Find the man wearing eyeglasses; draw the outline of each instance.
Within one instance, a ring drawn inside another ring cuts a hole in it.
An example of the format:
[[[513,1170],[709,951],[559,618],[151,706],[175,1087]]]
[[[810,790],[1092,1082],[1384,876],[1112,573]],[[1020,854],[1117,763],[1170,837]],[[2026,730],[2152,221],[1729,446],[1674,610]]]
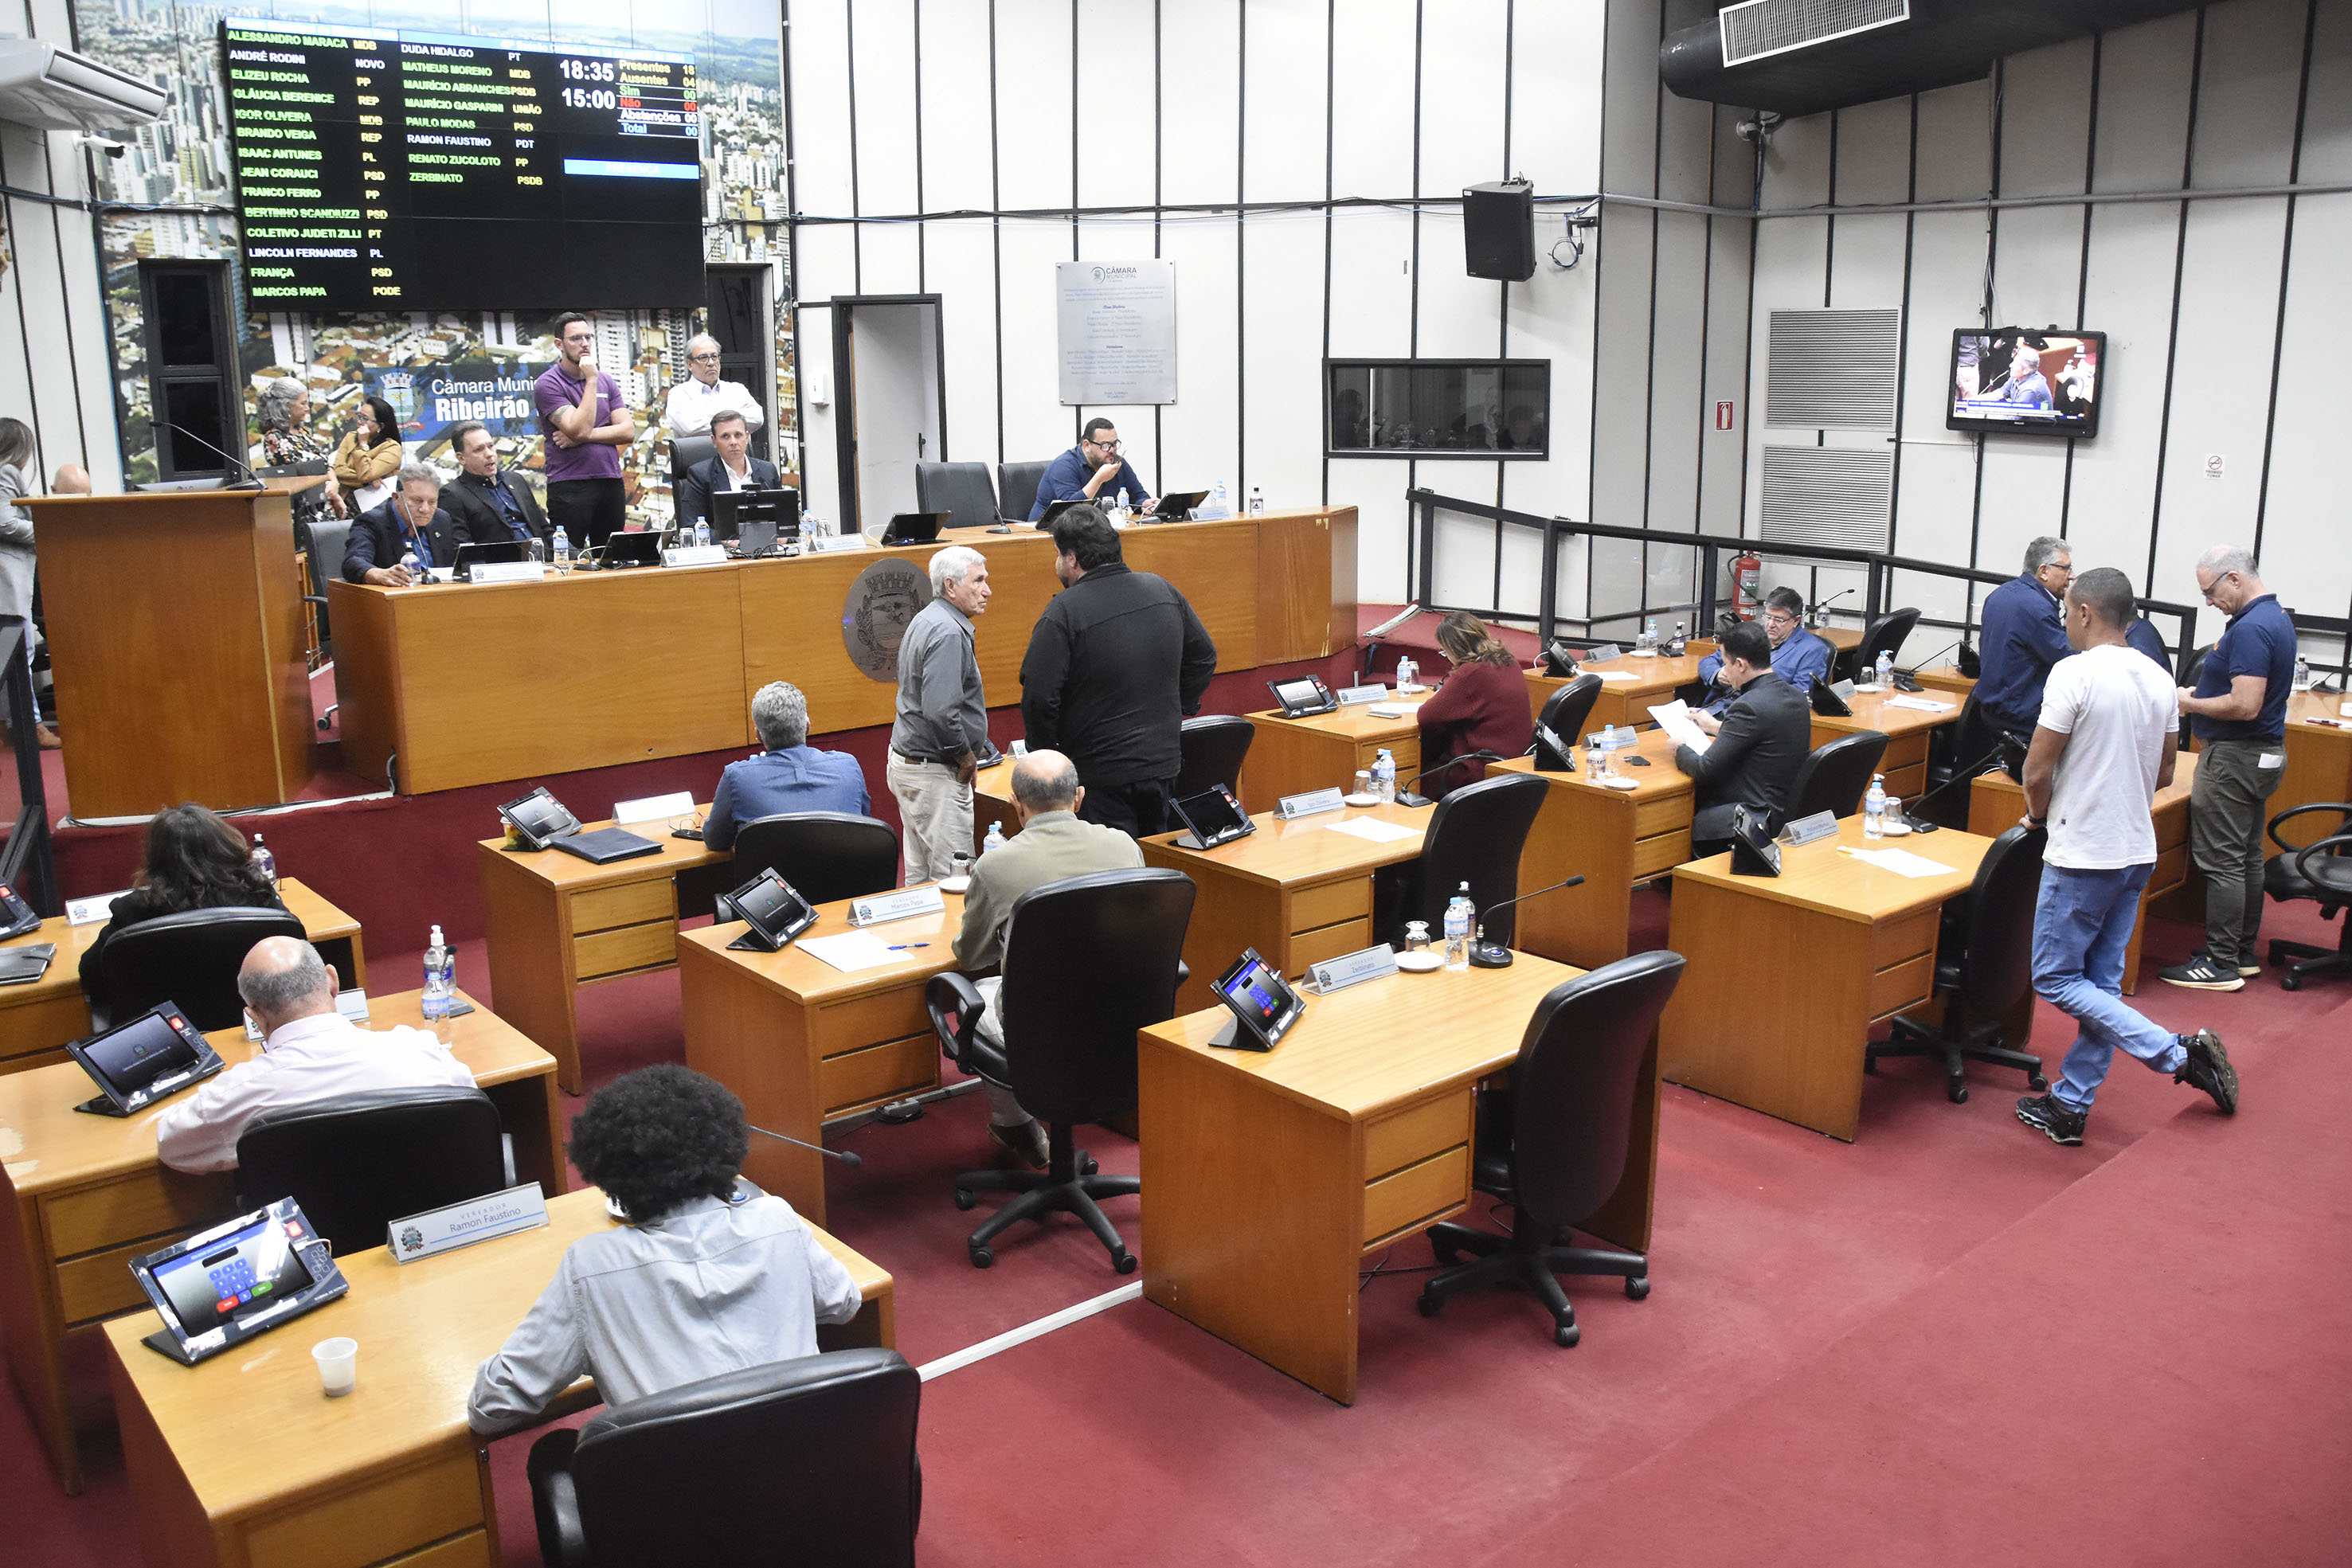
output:
[[[690,340],[687,346],[689,378],[671,387],[667,396],[666,417],[670,438],[710,434],[714,418],[724,411],[741,414],[747,432],[756,433],[762,427],[764,416],[760,403],[744,384],[719,379],[721,347],[715,338],[700,333]]]
[[[1156,507],[1156,501],[1121,455],[1121,444],[1112,421],[1097,416],[1086,423],[1079,444],[1054,460],[1041,480],[1029,521],[1041,521],[1053,502],[1064,500],[1095,501],[1103,497],[1114,497],[1124,488],[1138,513],[1149,515]]]
[[[2071,548],[2063,539],[2045,535],[2032,539],[2026,549],[2021,575],[1992,591],[1984,602],[1980,632],[1981,674],[1974,691],[1985,719],[2000,730],[2030,743],[2041,709],[2050,668],[2074,652],[2067,641],[2062,610],[2063,597],[2073,580]]]
[[[2164,981],[2190,988],[2235,991],[2262,968],[2257,944],[2263,892],[2263,832],[2268,803],[2284,775],[2285,713],[2293,685],[2296,646],[2294,624],[2260,579],[2252,551],[2222,544],[2206,550],[2193,569],[2203,601],[2230,617],[2226,631],[2203,662],[2196,686],[2179,688],[2179,711],[2189,716],[2202,747],[2190,802],[2190,853],[2206,882],[2206,947],[2185,963],[2162,969]]]
[[[1771,644],[1770,669],[1799,694],[1808,694],[1813,682],[1829,680],[1833,653],[1826,642],[1801,626],[1804,605],[1802,596],[1786,586],[1775,588],[1765,596],[1762,625]],[[1739,695],[1738,688],[1724,677],[1725,660],[1719,652],[1707,654],[1700,663],[1699,678],[1708,687],[1708,696],[1700,712],[1718,721]]]

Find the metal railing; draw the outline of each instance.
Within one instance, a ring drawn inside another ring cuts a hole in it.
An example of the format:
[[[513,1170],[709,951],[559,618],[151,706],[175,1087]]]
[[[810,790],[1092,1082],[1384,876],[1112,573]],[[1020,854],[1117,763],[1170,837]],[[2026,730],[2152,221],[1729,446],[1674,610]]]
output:
[[[38,745],[38,707],[26,652],[26,629],[20,625],[0,629],[0,692],[5,690],[21,804],[5,847],[0,847],[0,883],[16,889],[36,912],[47,918],[62,913]]]

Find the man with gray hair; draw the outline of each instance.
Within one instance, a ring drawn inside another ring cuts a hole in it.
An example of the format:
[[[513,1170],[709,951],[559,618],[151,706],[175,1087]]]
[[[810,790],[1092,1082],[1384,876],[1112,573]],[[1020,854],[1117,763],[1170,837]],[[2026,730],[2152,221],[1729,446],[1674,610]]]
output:
[[[868,814],[869,796],[862,770],[856,758],[845,753],[825,751],[806,745],[809,719],[805,698],[799,689],[784,682],[772,682],[754,694],[751,715],[765,751],[728,766],[719,778],[704,826],[704,842],[714,851],[731,848],[739,823],[775,814],[812,811]]]
[[[1141,868],[1143,861],[1133,837],[1076,816],[1085,796],[1075,764],[1059,751],[1031,752],[1013,765],[1012,782],[1020,831],[1002,847],[975,862],[952,952],[959,968],[970,976],[996,969],[1003,958],[1004,935],[1015,900],[1045,883],[1097,872]],[[1048,1164],[1048,1135],[1022,1107],[1008,1088],[990,1083],[992,1140],[1038,1170]],[[976,1031],[995,1045],[1003,1041],[994,1006],[1002,978],[992,975],[975,981],[985,1004]]]
[[[2189,851],[2206,883],[2206,946],[2184,963],[2161,969],[2164,981],[2190,988],[2235,991],[2261,969],[2258,944],[2264,880],[2263,832],[2268,800],[2281,784],[2285,762],[2284,731],[2297,650],[2294,624],[2260,579],[2252,554],[2244,548],[2222,545],[2207,549],[2193,568],[2202,600],[2229,617],[2227,629],[2202,663],[2196,686],[2178,688],[2178,705],[2203,745],[2192,791]]]
[[[2063,539],[2043,535],[2027,545],[2021,575],[1992,591],[1984,602],[1980,627],[1981,674],[1974,691],[1985,719],[2000,730],[2030,741],[2040,711],[2045,682],[2052,667],[2070,653],[2060,603],[2073,575],[2071,549]]]
[[[743,383],[720,380],[721,345],[709,334],[698,334],[686,344],[689,378],[674,385],[667,393],[665,413],[670,437],[702,435],[711,432],[713,416],[727,410],[740,413],[750,432],[761,430],[765,418],[761,404]]]
[[[934,552],[928,564],[933,597],[910,621],[898,650],[898,685],[886,780],[900,810],[907,883],[937,880],[951,874],[953,855],[973,852],[973,780],[981,757],[990,752],[984,693],[976,661],[973,618],[984,613],[992,592],[984,556],[968,546],[955,545]]]
[[[157,1118],[156,1132],[161,1160],[176,1170],[196,1173],[235,1169],[237,1140],[252,1117],[266,1110],[379,1090],[474,1086],[474,1076],[444,1042],[425,1029],[403,1026],[385,1030],[364,1030],[337,1012],[337,976],[307,940],[278,936],[256,944],[241,965],[237,983],[248,1017],[265,1035],[261,1053],[220,1073]]]
[[[341,572],[345,581],[405,588],[415,580],[404,563],[412,554],[423,569],[446,569],[455,563],[457,547],[467,539],[459,523],[440,507],[441,477],[437,470],[422,461],[409,460],[398,469],[396,493],[355,518],[347,540]]]

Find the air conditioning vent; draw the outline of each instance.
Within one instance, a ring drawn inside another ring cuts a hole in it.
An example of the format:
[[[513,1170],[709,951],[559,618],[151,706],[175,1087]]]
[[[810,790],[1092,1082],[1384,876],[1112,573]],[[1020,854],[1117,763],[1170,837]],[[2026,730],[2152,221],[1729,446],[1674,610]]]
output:
[[[1769,542],[1832,546],[1883,553],[1889,548],[1893,465],[1892,451],[1832,447],[1766,445],[1763,452],[1760,523],[1762,538]]]
[[[1734,66],[1909,20],[1909,0],[1745,0],[1724,7],[1718,15],[1722,59],[1725,66]]]
[[[1892,430],[1895,425],[1901,313],[1895,309],[1773,310],[1769,317],[1766,425],[1778,428]]]

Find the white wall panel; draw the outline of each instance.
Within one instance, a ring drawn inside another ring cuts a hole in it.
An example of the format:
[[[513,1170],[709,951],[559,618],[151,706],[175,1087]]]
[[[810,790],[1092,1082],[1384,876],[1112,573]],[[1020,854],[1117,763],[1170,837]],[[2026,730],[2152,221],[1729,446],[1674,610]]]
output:
[[[1685,301],[1702,299],[1706,284],[1707,220],[1693,214],[1659,213],[1655,297],[1652,325],[1652,371],[1647,417],[1648,474],[1644,525],[1657,528],[1691,529],[1696,527],[1699,442],[1704,429],[1712,428],[1712,410],[1701,408],[1702,342],[1706,323],[1703,313],[1685,308]]]
[[[1079,0],[1076,10],[1079,69],[1076,89],[1079,110],[1078,203],[1085,207],[1151,204],[1156,174],[1155,95],[1166,95],[1160,110],[1180,127],[1185,120],[1181,78],[1153,81],[1154,43],[1153,7],[1124,0]]]
[[[916,78],[913,51],[916,35],[913,0],[852,0],[850,46],[856,97],[855,139],[858,212],[902,215],[917,211]]]
[[[2105,36],[2103,39],[2094,184],[2100,191],[2139,191],[2174,188],[2181,183],[2188,137],[2188,120],[2198,21],[2194,13],[2185,13]]]
[[[1448,4],[1425,10],[1422,30],[1421,177],[1419,195],[1439,199],[1456,198],[1465,185],[1506,179],[1510,172],[1504,165],[1505,54],[1507,8],[1505,0],[1448,0]]]
[[[1498,352],[1503,284],[1467,275],[1462,221],[1458,210],[1446,207],[1422,214],[1418,354],[1423,357],[1491,357]]]
[[[926,224],[927,267],[934,292],[940,293],[948,459],[999,463],[994,292],[993,230],[985,220],[950,220]]]
[[[1511,152],[1513,169],[1532,180],[1538,193],[1583,193],[1600,190],[1600,83],[1597,74],[1570,69],[1570,62],[1599,59],[1602,49],[1606,8],[1587,4],[1520,4],[1514,12]],[[1342,37],[1362,27],[1370,5],[1347,5]]]
[[[1246,63],[1243,125],[1244,138],[1244,197],[1252,202],[1320,199],[1325,193],[1327,9],[1323,0],[1258,0],[1246,7]]]
[[[1511,285],[1506,357],[1550,360],[1552,365],[1548,461],[1502,464],[1505,507],[1539,516],[1586,517],[1590,507],[1592,402],[1591,353],[1596,273],[1591,262],[1566,273],[1539,259],[1537,275],[1527,283]]]
[[[2190,183],[2201,187],[2273,183],[2286,180],[2290,172],[2306,17],[2304,5],[2241,3],[2211,6],[2208,11],[2200,71],[2197,141]]]
[[[1180,84],[1179,102],[1170,103],[1169,150],[1161,170],[1161,200],[1171,204],[1234,201],[1237,197],[1241,0],[1182,0],[1160,6],[1162,68],[1171,85]]]
[[[827,306],[805,304],[798,310],[794,339],[801,402],[801,487],[805,509],[836,525],[842,517],[834,398],[844,394],[835,371],[833,340],[835,311]],[[814,400],[821,386],[826,397],[821,405]]]
[[[1319,281],[1323,267],[1322,225],[1303,220],[1253,221],[1246,225],[1241,294],[1244,342],[1241,380],[1248,439],[1244,455],[1247,483],[1262,486],[1268,507],[1312,505],[1320,497],[1322,482],[1321,319],[1318,311],[1298,308]],[[1171,467],[1170,482],[1197,488],[1217,476]]]
[[[1358,509],[1358,566],[1360,600],[1366,603],[1402,603],[1406,591],[1406,542],[1408,520],[1402,463],[1370,459],[1332,459],[1328,465],[1328,503],[1334,505],[1354,505]]]
[[[858,225],[858,290],[866,295],[909,294],[923,291],[923,267],[921,264],[921,225],[911,223]]]
[[[996,21],[998,172],[1002,208],[1013,211],[1068,207],[1072,202],[1072,99],[1066,92],[1040,89],[1040,85],[1066,80],[1072,55],[1071,9],[1065,0],[993,0]]]
[[[1072,259],[1072,236],[1066,225],[1007,221],[1001,226],[1003,409],[1005,461],[1047,460],[1076,444],[1076,411],[1058,402],[1054,288],[1055,264]],[[1179,277],[1179,323],[1184,311],[1183,280]]]
[[[1409,270],[1412,239],[1412,219],[1403,212],[1377,208],[1341,209],[1333,219],[1329,283],[1330,352],[1335,357],[1402,357],[1409,354],[1413,282]]]
[[[2313,37],[2299,178],[2311,183],[2352,180],[2352,6],[2339,2],[2321,6]]]
[[[926,211],[984,211],[994,205],[992,168],[993,143],[987,66],[991,40],[987,9],[978,5],[932,4],[920,8],[920,30],[924,197]]]
[[[840,5],[796,5],[791,30],[791,87],[786,98],[793,129],[794,196],[802,212],[824,216],[847,216],[853,212],[852,143],[849,129],[848,12]]]
[[[1901,98],[1864,104],[1837,112],[1837,155],[1835,199],[1842,204],[1890,203],[1907,199],[1911,152],[1910,99]]]
[[[1223,481],[1239,495],[1249,481],[1243,472],[1235,393],[1238,385],[1237,278],[1234,227],[1230,222],[1170,223],[1162,231],[1162,255],[1174,263],[1177,281],[1178,401],[1160,413],[1163,472],[1188,476],[1185,482],[1198,487]]]
[[[2292,585],[2291,601],[2318,614],[2342,615],[2352,594],[2352,546],[2348,548],[2343,458],[2347,410],[2341,345],[2352,340],[2352,292],[2345,289],[2342,257],[2352,254],[2352,193],[2302,198],[2296,218],[2293,270],[2289,279],[2287,310],[2296,328],[2285,340],[2281,358],[2268,505],[2264,509],[2261,553],[2273,567],[2273,586]]]
[[[1413,141],[1412,92],[1416,54],[1415,5],[1410,0],[1350,0],[1332,37],[1332,165],[1335,195],[1393,199],[1411,193]]]
[[[2172,206],[2137,204],[2097,208],[2091,229],[2084,325],[2109,333],[2101,432],[2095,439],[2077,443],[2067,532],[2085,559],[2126,570],[2145,593],[2146,559],[2155,504],[2157,455],[2162,436],[2166,364],[2169,356],[2174,249],[2179,219]]]
[[[2091,97],[2093,40],[2080,39],[2010,57],[2002,72],[2003,126],[2000,189],[2003,197],[2073,193],[2083,190]]]
[[[1990,160],[1990,93],[1988,82],[1979,81],[1918,94],[1916,149],[1916,200],[1932,201],[1981,197],[1989,188]]]

